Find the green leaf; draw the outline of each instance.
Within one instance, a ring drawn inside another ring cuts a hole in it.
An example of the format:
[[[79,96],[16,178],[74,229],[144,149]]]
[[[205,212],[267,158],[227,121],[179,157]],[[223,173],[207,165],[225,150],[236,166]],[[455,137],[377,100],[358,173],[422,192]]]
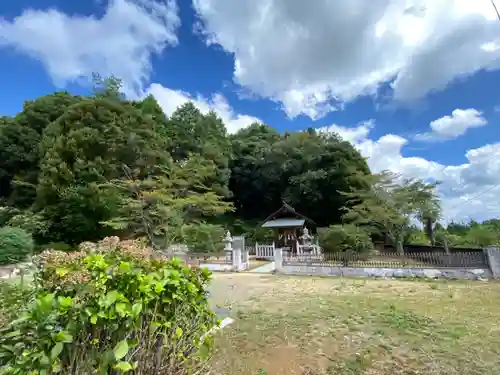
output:
[[[5,338],[11,338],[16,337],[21,335],[21,331],[20,330],[17,330],[10,332],[2,336]]]
[[[91,316],[90,320],[91,324],[95,325],[97,322],[98,316],[94,314],[94,315]]]
[[[121,262],[119,268],[120,272],[125,273],[130,272],[131,270],[131,266],[130,262]]]
[[[128,345],[127,340],[122,340],[116,345],[113,351],[114,356],[116,360],[119,360],[126,356],[129,350],[129,346]]]
[[[122,361],[117,364],[113,366],[113,368],[122,372],[127,372],[132,370],[133,368],[133,367],[130,363],[125,361]]]
[[[123,317],[127,315],[127,304],[123,303],[117,303],[115,306],[115,308],[119,316]]]
[[[175,331],[175,337],[178,339],[182,337],[183,333],[183,332],[182,328],[178,327],[177,327]]]
[[[70,272],[69,271],[69,270],[65,268],[59,267],[55,270],[57,276],[62,277],[63,277]]]
[[[53,359],[57,358],[62,351],[63,349],[63,344],[60,342],[59,342],[55,344],[51,351],[51,352],[50,356],[52,360]]]
[[[64,309],[67,309],[72,306],[72,303],[73,301],[71,297],[65,297],[61,296],[57,298],[60,306],[61,307]]]
[[[49,356],[48,358],[45,354],[42,354],[41,358],[40,356],[40,364],[44,366],[47,366],[51,363],[50,362]]]
[[[110,306],[114,303],[122,296],[121,293],[115,290],[112,290],[105,296],[104,303],[105,306],[108,307]]]
[[[140,303],[135,303],[132,307],[132,312],[134,316],[138,316],[141,313],[142,309],[142,304]]]
[[[209,342],[205,342],[199,347],[198,354],[201,360],[206,360],[208,359],[210,355],[210,351],[211,347]]]
[[[68,343],[72,342],[73,338],[73,336],[69,333],[68,332],[63,330],[63,331],[58,332],[55,336],[54,339],[56,342],[61,342]]]

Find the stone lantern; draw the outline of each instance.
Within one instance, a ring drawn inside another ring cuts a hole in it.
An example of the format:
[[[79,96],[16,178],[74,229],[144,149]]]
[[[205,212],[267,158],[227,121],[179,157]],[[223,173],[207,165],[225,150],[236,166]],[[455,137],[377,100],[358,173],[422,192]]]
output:
[[[312,246],[313,236],[310,235],[308,229],[304,227],[303,234],[300,238],[302,241],[303,246]]]

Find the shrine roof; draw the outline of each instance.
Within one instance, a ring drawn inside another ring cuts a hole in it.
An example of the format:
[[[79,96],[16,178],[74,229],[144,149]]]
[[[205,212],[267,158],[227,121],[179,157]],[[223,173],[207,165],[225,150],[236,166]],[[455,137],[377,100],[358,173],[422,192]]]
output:
[[[284,219],[279,219],[271,220],[264,222],[262,225],[263,228],[286,228],[297,227],[301,227],[304,225],[305,221],[304,219],[292,219],[282,218]]]

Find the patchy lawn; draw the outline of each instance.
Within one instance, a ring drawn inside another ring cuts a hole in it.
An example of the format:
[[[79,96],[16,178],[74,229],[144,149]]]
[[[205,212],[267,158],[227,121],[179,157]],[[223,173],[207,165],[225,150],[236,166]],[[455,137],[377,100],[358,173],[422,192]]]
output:
[[[365,375],[493,375],[500,374],[500,284],[493,282],[470,282],[371,280],[328,278],[263,276],[254,274],[215,275],[211,291],[215,304],[233,308],[232,314],[236,321],[220,333],[216,340],[217,351],[213,360],[214,372],[223,375],[291,375],[296,374]]]

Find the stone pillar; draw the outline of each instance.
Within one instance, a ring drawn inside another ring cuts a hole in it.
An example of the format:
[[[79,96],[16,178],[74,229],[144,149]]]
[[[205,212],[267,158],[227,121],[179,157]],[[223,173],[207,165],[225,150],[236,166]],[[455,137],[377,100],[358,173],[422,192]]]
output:
[[[280,272],[282,270],[283,266],[283,252],[282,248],[275,248],[274,255],[275,268],[277,272]]]
[[[243,267],[244,269],[248,269],[249,267],[249,260],[250,262],[249,251],[247,249],[243,249],[242,252],[242,257]]]
[[[237,248],[238,249],[233,249],[232,253],[233,255],[232,260],[233,268],[235,271],[239,271],[243,270],[242,263],[242,253],[241,249]]]
[[[484,249],[484,251],[488,260],[488,263],[491,271],[494,278],[500,278],[500,248],[498,247],[491,246]]]
[[[229,231],[228,231],[223,241],[225,245],[224,247],[224,251],[226,256],[226,262],[234,264],[234,255],[233,251],[232,242],[233,240]]]

